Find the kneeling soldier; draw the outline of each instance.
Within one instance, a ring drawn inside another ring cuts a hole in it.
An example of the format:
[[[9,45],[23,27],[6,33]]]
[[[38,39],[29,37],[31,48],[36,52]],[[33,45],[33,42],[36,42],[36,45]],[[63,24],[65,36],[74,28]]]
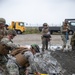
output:
[[[10,50],[11,51],[13,46],[16,47],[16,45],[12,43],[11,39],[15,38],[13,37],[16,36],[15,30],[14,32],[12,29],[12,33],[6,35],[8,36],[1,38],[0,45],[0,74],[3,75],[8,75],[7,71],[8,73],[6,66],[6,64],[8,60],[7,53],[8,55]],[[2,73],[1,71],[2,69]],[[4,73],[6,74],[3,74]]]
[[[36,75],[40,75],[40,74],[37,70],[34,60],[34,54],[38,53],[36,52],[41,52],[39,50],[39,46],[35,44],[34,44],[32,45],[31,45],[30,49],[20,49],[14,50],[11,52],[11,56],[12,56],[9,60],[7,64],[8,70],[9,70],[9,74],[12,75],[12,74],[15,75],[25,75],[25,72],[26,68],[30,66],[34,74],[35,71]]]

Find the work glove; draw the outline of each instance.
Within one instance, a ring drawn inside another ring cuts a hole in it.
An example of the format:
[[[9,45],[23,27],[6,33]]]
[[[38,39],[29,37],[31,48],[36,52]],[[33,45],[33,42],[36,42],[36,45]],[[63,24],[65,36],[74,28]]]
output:
[[[37,72],[35,72],[35,75],[41,75],[41,73]]]

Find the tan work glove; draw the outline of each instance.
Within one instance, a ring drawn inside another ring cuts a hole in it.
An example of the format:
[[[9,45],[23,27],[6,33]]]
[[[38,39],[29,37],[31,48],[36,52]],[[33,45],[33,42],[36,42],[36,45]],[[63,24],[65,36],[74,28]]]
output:
[[[37,72],[35,72],[35,75],[41,75],[41,73]]]

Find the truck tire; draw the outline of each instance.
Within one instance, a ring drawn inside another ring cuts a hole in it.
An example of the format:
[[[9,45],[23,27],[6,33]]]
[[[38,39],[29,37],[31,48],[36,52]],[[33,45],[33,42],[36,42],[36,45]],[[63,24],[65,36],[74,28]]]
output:
[[[71,30],[69,31],[69,35],[73,35],[74,32]]]
[[[50,31],[51,34],[54,34],[52,33],[54,32]]]
[[[21,34],[23,33],[19,30],[15,31],[18,33],[16,34]]]

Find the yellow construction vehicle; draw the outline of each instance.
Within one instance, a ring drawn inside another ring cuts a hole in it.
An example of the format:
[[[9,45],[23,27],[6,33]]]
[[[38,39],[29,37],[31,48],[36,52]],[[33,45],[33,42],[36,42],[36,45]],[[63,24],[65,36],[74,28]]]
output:
[[[8,26],[8,29],[12,29],[16,30],[17,34],[21,34],[26,31],[25,24],[24,26],[24,22],[20,22],[16,21],[18,22],[13,21],[12,20],[11,25]]]
[[[39,74],[42,75],[50,75],[48,74]],[[36,75],[35,73],[34,75]]]

